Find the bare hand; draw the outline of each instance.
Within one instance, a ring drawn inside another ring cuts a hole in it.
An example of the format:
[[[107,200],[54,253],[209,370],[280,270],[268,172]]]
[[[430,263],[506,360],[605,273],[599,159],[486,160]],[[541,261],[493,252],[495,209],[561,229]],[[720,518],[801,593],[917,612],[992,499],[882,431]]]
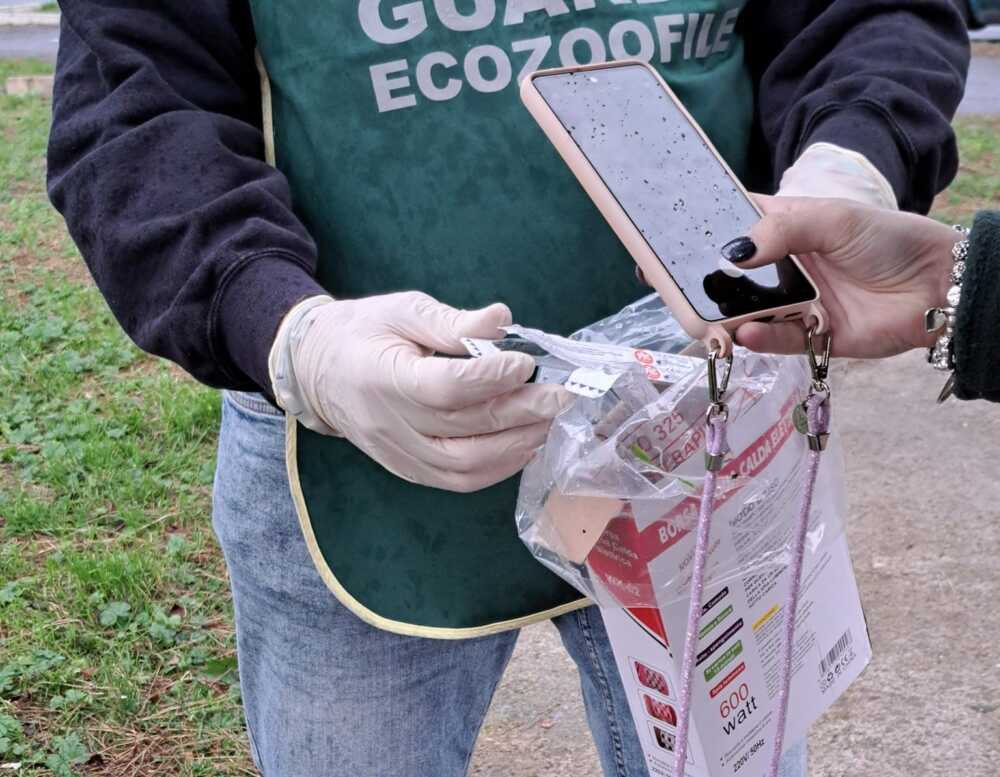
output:
[[[765,265],[795,253],[820,290],[822,302],[829,316],[834,355],[862,358],[884,357],[932,344],[934,337],[924,332],[923,313],[929,307],[944,305],[952,248],[958,237],[954,230],[928,218],[859,205],[850,201],[807,198],[756,197],[766,216],[752,229],[751,238],[758,248],[752,258],[737,265],[743,270]],[[762,324],[746,323],[737,330],[737,343],[753,350],[776,353],[799,353],[805,347],[801,323]]]

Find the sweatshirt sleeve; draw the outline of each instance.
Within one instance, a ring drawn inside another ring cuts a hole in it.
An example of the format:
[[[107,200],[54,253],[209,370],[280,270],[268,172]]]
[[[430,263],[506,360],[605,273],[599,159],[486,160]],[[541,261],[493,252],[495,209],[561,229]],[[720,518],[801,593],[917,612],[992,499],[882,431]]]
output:
[[[255,67],[252,23],[246,3],[212,0],[196,3],[136,3],[101,0],[66,0],[63,5],[48,156],[48,190],[109,306],[127,333],[141,348],[174,361],[207,385],[270,392],[266,357],[281,318],[298,300],[323,292],[315,278],[316,246],[292,211],[289,187],[283,176],[263,161],[259,82]]]
[[[976,217],[969,239],[969,249],[962,286],[962,296],[956,313],[955,352],[955,395],[961,399],[985,399],[1000,403],[1000,350],[997,346],[997,334],[1000,330],[1000,212],[983,212]]]
[[[773,184],[811,143],[827,142],[862,153],[890,182],[903,209],[927,213],[936,194],[945,188],[957,172],[958,154],[955,136],[950,123],[963,94],[970,56],[967,29],[953,0],[807,0],[791,3],[780,0],[750,0],[742,20],[749,64],[757,80],[758,148],[774,167],[760,176]]]

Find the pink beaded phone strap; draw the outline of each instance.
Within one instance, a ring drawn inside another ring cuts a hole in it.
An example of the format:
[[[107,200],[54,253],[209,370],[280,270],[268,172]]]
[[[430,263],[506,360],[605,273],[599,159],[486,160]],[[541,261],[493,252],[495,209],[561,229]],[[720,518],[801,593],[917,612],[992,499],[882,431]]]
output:
[[[821,358],[817,356],[814,346],[815,329],[806,332],[807,351],[813,378],[806,400],[796,408],[795,427],[807,437],[809,450],[803,490],[793,538],[789,586],[783,610],[785,615],[776,732],[767,777],[777,777],[782,752],[790,694],[796,613],[799,601],[801,577],[814,490],[820,463],[820,457],[829,436],[829,406],[830,388],[827,382],[831,343],[828,335]],[[732,356],[728,357],[720,379],[717,366],[718,355],[714,353],[709,356],[708,374],[710,403],[706,419],[706,474],[698,520],[687,625],[683,651],[674,772],[675,777],[683,777],[687,758],[691,699],[695,657],[698,639],[711,525],[715,506],[717,478],[729,451],[726,436],[728,413],[725,397],[732,365]]]

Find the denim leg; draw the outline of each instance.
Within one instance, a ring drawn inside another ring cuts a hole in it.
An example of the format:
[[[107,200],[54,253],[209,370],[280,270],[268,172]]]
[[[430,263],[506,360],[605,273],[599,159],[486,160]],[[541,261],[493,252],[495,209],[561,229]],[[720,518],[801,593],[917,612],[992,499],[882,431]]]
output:
[[[597,608],[593,606],[560,616],[553,621],[569,654],[576,664],[580,674],[582,691],[589,724],[601,762],[605,777],[647,777],[648,772],[640,743],[604,625]],[[803,740],[793,745],[786,751],[780,766],[779,777],[806,777],[807,743]]]
[[[592,606],[553,619],[565,647],[579,670],[583,698],[589,724],[605,777],[648,777],[648,772],[626,696],[598,609]]]
[[[241,687],[254,758],[264,777],[378,777],[389,774],[405,777],[460,777],[465,774],[482,721],[517,638],[516,631],[473,640],[447,641],[404,637],[372,628],[338,603],[317,574],[308,555],[289,493],[284,461],[284,418],[256,397],[225,396],[214,501],[214,526],[226,556],[234,599]]]

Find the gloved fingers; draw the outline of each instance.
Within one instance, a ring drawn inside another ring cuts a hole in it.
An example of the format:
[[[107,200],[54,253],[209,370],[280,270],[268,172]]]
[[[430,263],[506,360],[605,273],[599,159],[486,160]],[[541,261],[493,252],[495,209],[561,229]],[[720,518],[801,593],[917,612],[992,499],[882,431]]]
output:
[[[747,258],[732,259],[742,269],[748,269],[772,263],[792,254],[833,254],[857,233],[861,207],[844,200],[828,200],[813,198],[777,198],[758,195],[756,199],[766,214],[752,227],[749,238],[752,243],[751,247],[738,246],[741,252],[752,254]],[[741,237],[727,244],[732,247]]]
[[[510,429],[492,434],[460,438],[430,438],[432,446],[436,449],[434,464],[440,488],[463,493],[477,491],[503,481],[521,471],[529,462],[537,449],[544,444],[550,427],[551,421],[544,421],[532,425]]]
[[[504,332],[499,328],[513,323],[510,309],[502,303],[497,303],[478,310],[461,310],[444,304],[421,292],[404,292],[387,296],[386,302],[392,306],[393,314],[387,323],[397,335],[437,352],[454,355],[467,353],[459,340],[464,337],[487,339],[503,338]]]
[[[779,354],[801,354],[805,349],[805,337],[802,324],[787,322],[771,324],[752,322],[740,326],[736,332],[736,341],[739,345],[756,352]]]
[[[415,430],[427,436],[449,438],[489,434],[551,420],[572,404],[576,397],[560,385],[552,384],[532,384],[475,405],[455,410],[436,410],[428,408],[422,412],[416,411],[408,419]]]
[[[476,359],[460,359],[402,354],[394,367],[394,380],[398,391],[409,403],[438,410],[454,410],[477,405],[520,388],[529,380],[535,368],[534,360],[526,354],[514,352],[505,352]]]
[[[811,145],[782,176],[778,196],[842,198],[882,209],[897,210],[898,204],[893,187],[878,168],[861,153],[823,142]]]
[[[546,439],[550,422],[544,421],[535,424],[492,434],[455,438],[437,438],[421,435],[409,428],[397,428],[392,436],[368,441],[362,448],[387,470],[407,481],[430,487],[465,493],[482,489],[511,477],[523,468]]]

